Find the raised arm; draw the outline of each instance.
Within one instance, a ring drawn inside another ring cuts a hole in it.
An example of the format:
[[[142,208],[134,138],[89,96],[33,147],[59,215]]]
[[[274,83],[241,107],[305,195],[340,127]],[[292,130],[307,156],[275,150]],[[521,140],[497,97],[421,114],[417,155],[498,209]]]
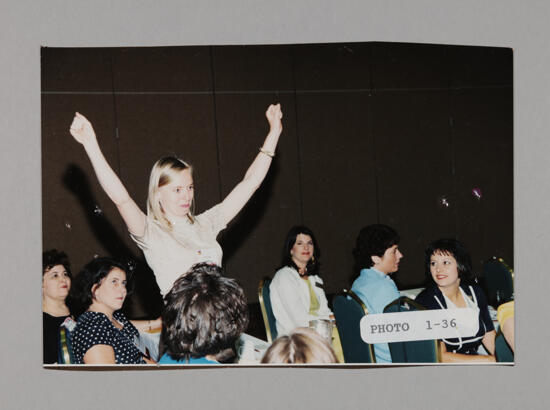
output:
[[[244,206],[263,181],[268,171],[271,164],[282,128],[282,114],[280,104],[269,106],[266,112],[266,116],[270,126],[270,130],[263,144],[260,151],[247,171],[242,181],[238,184],[234,188],[223,201],[221,205],[223,214],[226,219],[226,223],[232,220]]]
[[[85,117],[77,112],[70,127],[70,132],[77,142],[82,144],[91,162],[99,182],[105,192],[116,205],[130,232],[138,236],[144,236],[146,216],[129,195],[126,189],[118,177],[109,165],[100,149],[95,133],[91,124]]]

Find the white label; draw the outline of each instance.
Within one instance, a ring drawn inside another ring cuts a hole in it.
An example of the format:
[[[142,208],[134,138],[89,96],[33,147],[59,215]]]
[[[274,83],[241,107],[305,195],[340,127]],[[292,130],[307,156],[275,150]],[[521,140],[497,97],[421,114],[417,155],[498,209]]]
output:
[[[369,314],[363,317],[360,322],[361,338],[368,343],[380,343],[450,338],[467,337],[475,336],[479,329],[478,309],[466,308],[448,309],[402,312],[375,314]]]

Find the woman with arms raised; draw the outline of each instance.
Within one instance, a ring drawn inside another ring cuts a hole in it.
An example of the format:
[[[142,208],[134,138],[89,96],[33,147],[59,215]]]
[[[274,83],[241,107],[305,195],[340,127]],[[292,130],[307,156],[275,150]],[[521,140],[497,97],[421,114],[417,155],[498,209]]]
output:
[[[221,203],[199,215],[194,216],[194,190],[192,168],[189,164],[175,157],[163,157],[155,163],[150,175],[147,205],[147,216],[135,203],[120,180],[108,164],[101,151],[91,124],[83,115],[76,113],[70,131],[73,137],[84,146],[101,186],[117,207],[129,230],[132,237],[144,252],[147,261],[154,273],[162,295],[166,295],[176,279],[196,263],[209,262],[221,265],[222,249],[216,240],[217,236],[244,206],[265,178],[272,160],[282,128],[280,104],[270,105],[265,114],[270,126],[270,130],[259,153],[247,171],[244,178],[228,195]]]
[[[429,244],[425,252],[426,272],[434,282],[418,295],[415,300],[428,309],[446,309],[469,308],[478,310],[479,329],[476,335],[469,337],[460,337],[449,339],[444,339],[441,343],[443,362],[494,362],[495,336],[494,326],[490,318],[486,299],[480,287],[475,284],[468,283],[471,278],[471,257],[462,243],[454,239],[440,239]],[[489,355],[478,355],[478,347],[483,344]]]

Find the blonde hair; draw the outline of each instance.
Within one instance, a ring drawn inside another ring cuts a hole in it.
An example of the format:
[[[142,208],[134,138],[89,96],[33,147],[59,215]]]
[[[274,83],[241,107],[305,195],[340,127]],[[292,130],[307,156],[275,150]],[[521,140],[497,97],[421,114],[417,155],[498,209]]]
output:
[[[306,328],[296,328],[287,335],[277,338],[267,350],[260,363],[280,363],[284,364],[321,363],[339,363],[332,348],[325,339],[312,329]]]
[[[163,157],[155,163],[151,171],[149,182],[147,205],[147,214],[160,223],[162,227],[168,230],[172,230],[172,224],[167,218],[158,198],[159,188],[172,182],[179,172],[188,169],[192,177],[193,170],[192,166],[180,159],[175,157]],[[194,223],[194,197],[187,215],[191,223]]]

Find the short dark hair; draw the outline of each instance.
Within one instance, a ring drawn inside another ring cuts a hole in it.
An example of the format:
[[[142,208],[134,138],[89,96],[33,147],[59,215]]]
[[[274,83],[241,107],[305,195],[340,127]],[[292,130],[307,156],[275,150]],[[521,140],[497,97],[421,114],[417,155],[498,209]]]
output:
[[[126,276],[126,282],[127,296],[131,293],[132,287],[132,273],[124,263],[114,259],[106,257],[100,257],[94,259],[83,267],[72,284],[69,295],[68,301],[68,305],[72,313],[77,317],[86,311],[93,302],[93,298],[92,289],[95,284],[99,285],[102,281],[114,268],[118,268],[125,272]]]
[[[362,228],[357,238],[355,248],[353,252],[355,259],[356,270],[360,270],[366,268],[370,268],[374,263],[372,260],[371,256],[377,256],[382,257],[387,249],[399,243],[400,238],[397,232],[392,228],[386,225],[380,224],[373,224]]]
[[[318,275],[320,264],[321,251],[318,245],[314,234],[309,228],[303,225],[298,225],[292,227],[287,234],[283,250],[282,261],[281,267],[290,266],[298,271],[298,268],[292,259],[290,252],[296,242],[296,239],[299,234],[302,234],[310,236],[312,240],[314,249],[312,257],[306,266],[306,271],[308,275]]]
[[[460,280],[472,281],[472,264],[470,255],[463,243],[455,239],[443,238],[445,239],[439,239],[432,242],[426,247],[425,254],[425,267],[426,273],[429,279],[433,280],[430,269],[430,257],[436,253],[447,254],[453,256],[457,263],[457,268]]]
[[[43,275],[49,270],[55,266],[62,265],[66,271],[70,278],[72,278],[69,260],[67,254],[62,251],[57,251],[56,249],[52,249],[43,252]]]
[[[206,263],[200,263],[191,267],[189,271],[177,279],[172,288],[164,298],[165,306],[163,314],[163,338],[167,353],[175,360],[194,358],[212,355],[219,361],[223,361],[234,355],[233,349],[235,342],[248,326],[249,318],[248,308],[243,290],[236,280],[221,276],[223,272],[220,267]]]

